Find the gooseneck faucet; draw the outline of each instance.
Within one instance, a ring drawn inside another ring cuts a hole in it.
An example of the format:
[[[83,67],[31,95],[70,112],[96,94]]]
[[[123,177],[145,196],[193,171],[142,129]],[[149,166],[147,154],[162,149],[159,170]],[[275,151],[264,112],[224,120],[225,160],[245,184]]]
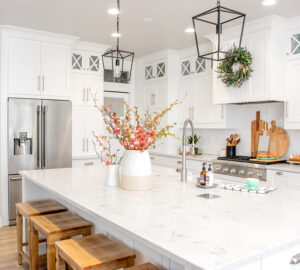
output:
[[[183,130],[182,147],[182,161],[181,178],[181,182],[185,182],[187,181],[187,177],[186,160],[186,147],[187,143],[186,130],[188,124],[190,124],[192,131],[192,143],[191,154],[194,154],[194,146],[195,148],[194,141],[194,128],[193,123],[191,119],[186,119],[183,126]]]

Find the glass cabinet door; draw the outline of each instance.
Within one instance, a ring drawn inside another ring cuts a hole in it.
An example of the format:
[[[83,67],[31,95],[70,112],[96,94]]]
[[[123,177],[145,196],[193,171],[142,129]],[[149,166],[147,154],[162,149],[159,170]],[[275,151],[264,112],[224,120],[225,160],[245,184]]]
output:
[[[99,72],[100,68],[100,57],[98,56],[93,55],[89,55],[88,63],[88,67],[89,71]]]
[[[196,73],[200,73],[205,72],[206,67],[206,63],[205,59],[201,58],[197,58],[196,60],[196,64],[195,69],[196,69]]]
[[[156,68],[157,70],[156,69],[157,73],[157,77],[158,77],[160,78],[165,76],[166,74],[166,70],[165,63],[163,62],[159,63],[158,63]]]
[[[153,66],[146,66],[145,69],[145,78],[146,80],[150,80],[150,79],[154,78],[153,73]]]
[[[75,70],[83,70],[83,55],[79,53],[72,53],[72,69]]]
[[[191,75],[191,64],[190,60],[184,60],[186,61],[182,61],[181,64],[181,74],[182,76],[186,76]]]
[[[300,55],[300,33],[295,33],[297,34],[292,34],[290,38],[290,51],[291,55]]]

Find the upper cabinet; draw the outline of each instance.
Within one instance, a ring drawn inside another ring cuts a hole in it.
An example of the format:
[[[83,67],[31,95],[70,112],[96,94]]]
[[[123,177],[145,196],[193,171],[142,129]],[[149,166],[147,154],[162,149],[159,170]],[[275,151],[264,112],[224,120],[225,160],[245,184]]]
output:
[[[167,77],[167,61],[165,60],[155,62],[146,64],[144,68],[144,78],[146,81],[158,79],[163,79]]]
[[[260,20],[254,21],[245,25],[245,32],[242,46],[246,47],[251,52],[253,60],[252,67],[253,71],[250,79],[239,88],[232,87],[228,87],[219,79],[216,71],[218,62],[214,64],[213,87],[213,100],[215,104],[241,103],[256,102],[279,101],[285,101],[283,73],[284,73],[284,58],[285,34],[283,29],[284,25],[279,17],[275,16],[271,16]],[[238,37],[234,29],[226,29],[224,32],[223,50],[226,50],[233,46],[233,44],[238,45]],[[212,41],[214,41],[212,36]]]
[[[78,38],[66,36],[21,29],[8,27],[3,29],[3,42],[6,42],[7,54],[7,63],[8,67],[7,72],[7,88],[9,96],[33,98],[56,98],[69,99],[70,95],[70,76],[71,44]]]
[[[287,32],[287,51],[286,55],[290,58],[296,59],[294,58],[300,58],[300,29],[296,30]]]
[[[208,61],[202,58],[192,57],[190,57],[180,61],[180,75],[182,78],[186,78],[199,75],[204,75],[208,72],[210,72],[212,67],[211,62],[212,61]]]
[[[72,70],[74,71],[89,72],[93,73],[102,72],[103,70],[102,65],[101,54],[92,53],[88,53],[83,51],[78,50],[74,50],[72,54]]]

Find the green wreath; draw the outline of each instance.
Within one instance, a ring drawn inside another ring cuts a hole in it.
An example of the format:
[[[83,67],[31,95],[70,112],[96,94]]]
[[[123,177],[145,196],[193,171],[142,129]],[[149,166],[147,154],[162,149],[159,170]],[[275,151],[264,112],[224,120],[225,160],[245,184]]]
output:
[[[224,83],[229,87],[230,86],[237,87],[241,87],[244,82],[248,80],[251,75],[252,71],[253,71],[251,67],[252,61],[252,57],[249,51],[244,48],[240,47],[240,55],[238,47],[234,47],[227,51],[225,55],[225,59],[220,62],[217,68],[218,76],[222,81]]]

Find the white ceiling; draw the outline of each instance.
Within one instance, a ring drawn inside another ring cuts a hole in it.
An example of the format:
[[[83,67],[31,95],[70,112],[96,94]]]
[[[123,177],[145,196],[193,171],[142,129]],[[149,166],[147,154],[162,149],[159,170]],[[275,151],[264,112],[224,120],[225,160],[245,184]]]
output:
[[[137,56],[141,56],[156,51],[164,49],[182,49],[194,45],[194,39],[193,34],[188,34],[184,32],[185,28],[192,26],[191,17],[203,11],[216,6],[216,0],[121,0],[121,48],[136,52]],[[11,25],[79,36],[82,40],[113,45],[116,40],[109,35],[115,31],[115,17],[106,13],[107,9],[116,5],[116,0],[0,0],[0,24]],[[246,13],[248,21],[268,15],[275,14],[288,18],[300,15],[300,0],[279,0],[275,6],[267,7],[261,5],[262,0],[222,0],[221,5]],[[153,23],[145,23],[143,18],[153,18]],[[205,33],[205,27],[202,32]]]

